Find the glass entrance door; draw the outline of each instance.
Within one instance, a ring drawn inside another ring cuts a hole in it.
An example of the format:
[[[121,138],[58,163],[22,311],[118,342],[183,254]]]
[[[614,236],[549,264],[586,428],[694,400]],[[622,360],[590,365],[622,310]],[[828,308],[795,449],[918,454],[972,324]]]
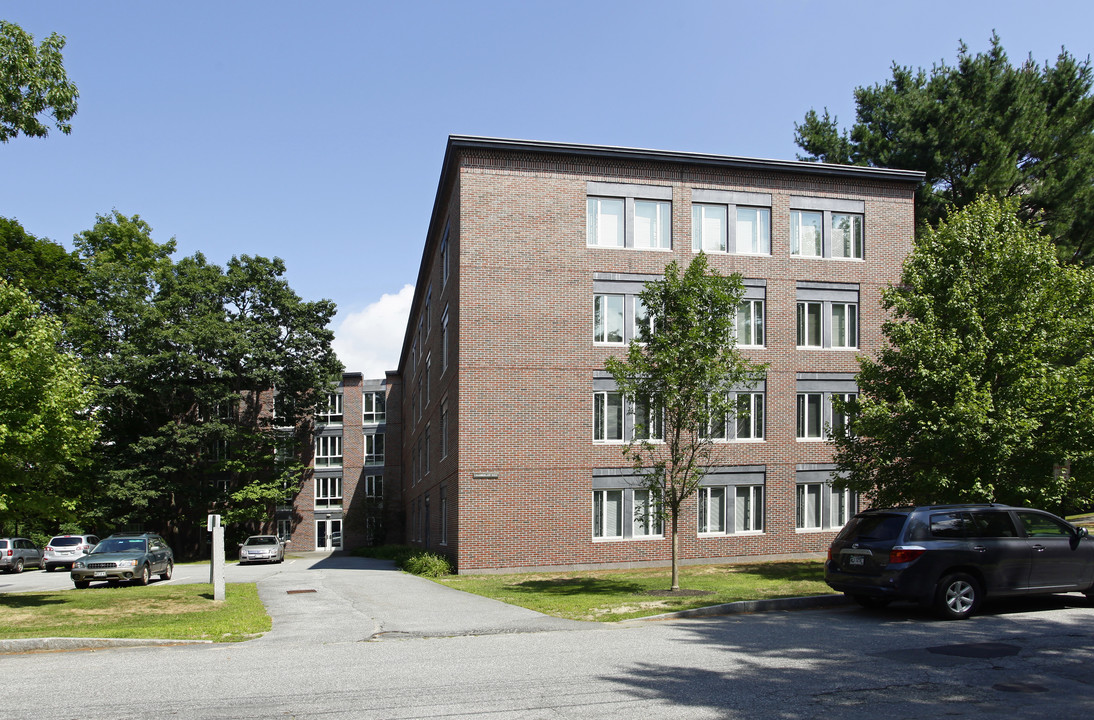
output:
[[[316,519],[316,551],[333,551],[342,549],[342,519]]]

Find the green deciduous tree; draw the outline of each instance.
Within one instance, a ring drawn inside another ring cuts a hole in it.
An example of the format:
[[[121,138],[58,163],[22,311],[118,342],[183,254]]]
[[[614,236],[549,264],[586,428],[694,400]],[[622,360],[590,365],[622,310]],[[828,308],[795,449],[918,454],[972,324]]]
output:
[[[1094,261],[1094,100],[1091,96],[1092,70],[1089,59],[1081,63],[1063,50],[1054,65],[1039,66],[1031,59],[1012,67],[997,36],[993,35],[989,51],[972,55],[962,43],[956,66],[936,65],[929,72],[893,65],[890,82],[855,89],[857,121],[849,132],[839,130],[835,117],[810,110],[801,125],[795,125],[797,143],[807,154],[800,159],[925,171],[927,178],[916,194],[919,226],[938,224],[950,206],[964,207],[981,194],[1017,198],[1020,217],[1036,224],[1056,243],[1061,260],[1088,262]]]
[[[640,336],[632,341],[624,358],[609,358],[606,365],[621,393],[633,403],[636,410],[636,436],[623,449],[653,501],[647,510],[661,522],[669,522],[672,542],[671,590],[679,590],[678,557],[678,522],[683,503],[697,491],[711,460],[713,445],[711,427],[732,417],[735,410],[728,397],[733,389],[750,384],[765,368],[746,361],[736,349],[734,324],[743,289],[739,275],[725,277],[710,269],[705,255],[700,253],[682,274],[676,262],[669,263],[663,280],[649,283],[639,297],[653,320],[653,329],[644,324]]]
[[[57,128],[66,135],[71,132],[70,119],[76,114],[78,93],[76,86],[69,80],[65,71],[61,52],[65,44],[65,38],[53,32],[36,47],[33,37],[16,24],[0,19],[0,142],[5,142],[22,134],[32,137],[45,137],[49,131],[39,118],[44,113],[51,115]]]
[[[73,484],[73,469],[83,461],[97,433],[91,412],[93,398],[88,381],[76,357],[58,350],[61,332],[60,323],[42,312],[41,307],[19,288],[0,279],[0,527],[7,527],[16,519],[24,523],[37,517],[54,519],[71,517],[78,491]]]
[[[1059,263],[1050,241],[1017,215],[1016,201],[1004,202],[985,196],[945,219],[936,230],[927,229],[904,265],[901,283],[884,294],[883,305],[893,316],[882,328],[888,342],[876,359],[860,359],[859,397],[852,405],[854,435],[836,435],[836,458],[848,486],[880,505],[968,501],[995,501],[1065,510],[1091,508],[1094,477],[1094,270]]]
[[[102,520],[117,523],[142,521],[171,536],[177,551],[187,555],[198,551],[207,512],[220,512],[230,524],[268,519],[273,506],[286,495],[286,483],[301,483],[299,452],[279,455],[276,450],[288,434],[297,448],[309,440],[309,414],[341,368],[330,346],[333,333],[326,328],[336,309],[331,301],[305,302],[285,282],[283,261],[242,255],[223,267],[211,264],[200,254],[172,262],[173,242],[156,243],[146,222],[116,212],[76,238],[77,251],[87,271],[86,295],[71,324],[72,341],[100,381],[99,404],[104,429],[96,473]],[[274,389],[280,395],[280,416],[274,421],[269,412]]]
[[[37,238],[30,234],[15,220],[0,217],[0,278],[21,287],[50,314],[59,317],[66,317],[78,301],[78,296],[82,283],[83,270],[76,255],[50,240]]]

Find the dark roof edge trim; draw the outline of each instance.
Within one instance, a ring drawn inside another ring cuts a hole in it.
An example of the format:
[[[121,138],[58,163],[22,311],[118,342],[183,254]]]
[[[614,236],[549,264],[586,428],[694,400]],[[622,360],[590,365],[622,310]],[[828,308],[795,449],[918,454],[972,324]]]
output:
[[[820,175],[877,179],[901,182],[919,183],[925,179],[925,172],[919,171],[861,166],[841,165],[803,161],[790,161],[696,153],[570,143],[532,141],[459,135],[450,135],[449,148],[518,151],[547,154],[551,153],[637,160],[649,160],[672,163],[714,166],[737,169],[780,171]]]

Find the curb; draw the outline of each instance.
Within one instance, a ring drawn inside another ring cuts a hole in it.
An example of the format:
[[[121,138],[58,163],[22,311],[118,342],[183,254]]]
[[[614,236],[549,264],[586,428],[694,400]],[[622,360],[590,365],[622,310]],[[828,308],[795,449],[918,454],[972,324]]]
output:
[[[633,619],[625,622],[633,622],[667,620],[682,618],[695,618],[725,615],[777,611],[789,611],[844,606],[853,602],[848,596],[841,594],[825,595],[759,600],[749,600],[710,606]]]
[[[77,638],[52,637],[48,638],[28,638],[0,640],[0,654],[10,654],[31,652],[54,651],[92,650],[105,648],[163,646],[201,644],[212,644],[211,640],[155,639],[129,638]]]

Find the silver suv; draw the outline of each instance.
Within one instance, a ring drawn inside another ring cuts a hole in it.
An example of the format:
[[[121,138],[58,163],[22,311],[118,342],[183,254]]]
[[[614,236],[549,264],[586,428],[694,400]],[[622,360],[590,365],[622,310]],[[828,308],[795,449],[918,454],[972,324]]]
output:
[[[92,535],[66,535],[53,536],[44,549],[43,559],[44,563],[43,568],[47,571],[51,571],[58,567],[71,568],[73,562],[91,551],[99,542],[99,537]]]
[[[30,539],[16,537],[14,538],[0,538],[0,570],[7,573],[21,573],[25,567],[32,566],[42,568],[44,563],[41,552]]]

